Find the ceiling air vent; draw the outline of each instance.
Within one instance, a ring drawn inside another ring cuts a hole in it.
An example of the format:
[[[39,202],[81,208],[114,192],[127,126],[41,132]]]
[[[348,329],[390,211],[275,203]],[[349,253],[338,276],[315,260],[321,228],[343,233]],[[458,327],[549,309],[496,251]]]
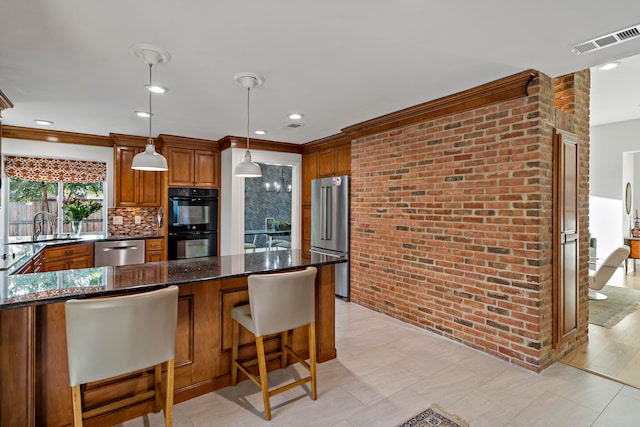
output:
[[[302,124],[298,123],[290,123],[283,127],[285,128],[294,129],[298,128],[302,126]]]
[[[604,48],[619,43],[636,38],[640,36],[640,24],[635,26],[609,34],[592,40],[586,41],[575,46],[572,51],[575,55],[579,55]]]

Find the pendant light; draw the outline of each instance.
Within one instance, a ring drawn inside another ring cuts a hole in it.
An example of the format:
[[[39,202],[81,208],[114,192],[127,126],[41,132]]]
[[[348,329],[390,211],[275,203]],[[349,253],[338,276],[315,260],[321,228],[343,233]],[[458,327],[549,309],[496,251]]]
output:
[[[142,59],[149,67],[149,84],[147,87],[149,94],[149,135],[146,146],[145,151],[135,155],[132,164],[132,169],[150,171],[164,171],[168,170],[167,161],[163,156],[156,152],[155,145],[152,135],[152,86],[152,67],[157,64],[167,62],[171,56],[167,53],[151,45],[139,44],[131,47],[131,52]]]
[[[260,167],[258,164],[252,161],[249,147],[250,139],[250,92],[251,88],[261,85],[264,81],[264,78],[258,74],[246,72],[242,72],[234,75],[235,80],[243,87],[247,88],[247,145],[243,161],[236,166],[234,174],[237,177],[261,177],[262,175]]]

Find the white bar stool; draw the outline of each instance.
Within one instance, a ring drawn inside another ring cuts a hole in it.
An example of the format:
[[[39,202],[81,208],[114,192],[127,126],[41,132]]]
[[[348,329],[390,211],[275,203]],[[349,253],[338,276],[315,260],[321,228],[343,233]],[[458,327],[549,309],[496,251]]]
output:
[[[151,398],[155,399],[155,411],[163,410],[166,427],[172,425],[174,382],[174,365],[176,340],[178,288],[171,286],[159,290],[126,296],[67,301],[65,305],[66,327],[69,373],[73,404],[74,426],[82,426],[83,420]],[[83,407],[81,385],[148,368],[155,367],[154,389],[127,398],[85,411]],[[161,386],[163,362],[167,362],[166,389],[163,396]]]
[[[310,381],[312,401],[317,399],[316,365],[315,312],[315,278],[318,270],[313,266],[301,271],[270,274],[254,275],[248,276],[249,305],[235,306],[231,313],[233,321],[231,382],[235,386],[239,369],[262,389],[266,421],[271,419],[270,397]],[[309,371],[310,375],[275,389],[269,390],[266,361],[281,358],[281,368],[287,367],[288,355],[292,357]],[[309,364],[288,345],[289,330],[308,325],[309,347]],[[257,359],[243,362],[238,361],[239,324],[255,335]],[[267,354],[264,347],[264,336],[280,333],[281,345],[279,351]],[[248,370],[252,366],[258,365],[259,379]]]

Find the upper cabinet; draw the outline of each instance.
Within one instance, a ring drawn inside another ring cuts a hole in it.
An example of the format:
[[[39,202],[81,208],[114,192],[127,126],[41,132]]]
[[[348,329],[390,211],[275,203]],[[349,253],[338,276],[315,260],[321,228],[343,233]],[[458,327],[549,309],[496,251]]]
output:
[[[220,157],[218,144],[214,141],[203,140],[165,135],[161,135],[169,169],[168,174],[168,187],[190,187],[213,188],[219,187],[220,177]]]
[[[161,206],[162,194],[162,176],[163,172],[143,171],[135,170],[131,168],[134,156],[140,152],[144,151],[147,138],[113,134],[111,136],[115,142],[114,146],[115,154],[115,207],[157,207]],[[155,150],[159,151],[158,146]]]

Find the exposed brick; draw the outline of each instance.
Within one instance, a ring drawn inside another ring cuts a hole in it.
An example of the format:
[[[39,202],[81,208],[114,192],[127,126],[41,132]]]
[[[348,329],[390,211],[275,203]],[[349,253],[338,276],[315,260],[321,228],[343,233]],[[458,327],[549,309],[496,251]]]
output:
[[[352,142],[351,301],[415,325],[530,370],[540,371],[586,340],[587,322],[587,273],[581,271],[579,324],[578,333],[572,341],[556,349],[552,348],[553,328],[553,264],[553,128],[558,127],[578,134],[581,165],[580,198],[580,230],[588,230],[589,104],[589,75],[586,71],[554,79],[541,74],[529,84],[527,96],[425,121],[357,139]],[[588,242],[586,233],[581,233],[581,264],[586,264]]]

